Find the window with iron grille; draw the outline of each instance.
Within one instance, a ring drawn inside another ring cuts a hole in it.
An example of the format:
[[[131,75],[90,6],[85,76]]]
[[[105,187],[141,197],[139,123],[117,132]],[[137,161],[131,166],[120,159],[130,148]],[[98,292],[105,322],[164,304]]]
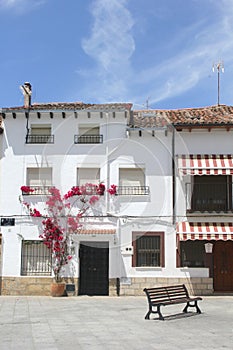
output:
[[[77,135],[75,135],[74,140],[75,143],[83,144],[102,143],[103,141],[103,135],[100,134],[100,127],[97,125],[80,125],[79,128],[79,134]]]
[[[192,179],[192,183],[186,183],[186,194],[187,208],[192,211],[228,211],[232,210],[232,181],[231,176],[225,175],[218,175],[220,176],[212,175],[207,175],[201,176],[195,175]],[[189,209],[190,205],[191,203],[191,209]],[[190,197],[192,202],[190,203]]]
[[[138,267],[164,267],[164,232],[133,232],[133,245],[134,249],[133,260],[133,266]]]
[[[53,143],[54,141],[54,135],[51,134],[51,125],[49,124],[32,124],[30,129],[30,133],[27,135],[26,139],[26,143]]]
[[[50,276],[51,274],[51,251],[46,247],[42,241],[36,240],[22,240],[21,265],[21,276]]]
[[[31,168],[27,168],[27,186],[28,186],[34,190],[31,194],[38,195],[40,195],[45,194],[45,195],[49,194],[48,190],[52,187],[52,168],[48,167],[41,168],[37,167],[38,168],[29,167]]]
[[[117,189],[117,194],[120,195],[148,195],[149,193],[149,187],[145,185],[145,169],[141,168],[120,168],[119,171],[119,185]]]

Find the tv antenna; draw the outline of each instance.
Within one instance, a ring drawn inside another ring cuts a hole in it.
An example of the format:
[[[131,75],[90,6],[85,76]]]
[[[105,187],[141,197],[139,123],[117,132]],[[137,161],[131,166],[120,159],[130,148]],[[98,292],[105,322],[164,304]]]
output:
[[[212,68],[214,73],[216,69],[217,71],[217,76],[218,88],[217,93],[218,91],[218,97],[217,104],[219,107],[220,103],[220,72],[224,73],[224,65],[222,61],[218,61],[220,62],[214,63],[213,64]]]

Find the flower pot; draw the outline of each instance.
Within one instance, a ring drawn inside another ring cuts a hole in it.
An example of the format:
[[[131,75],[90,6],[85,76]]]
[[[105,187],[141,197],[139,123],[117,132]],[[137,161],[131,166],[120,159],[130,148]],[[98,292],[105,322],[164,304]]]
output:
[[[64,283],[57,283],[55,282],[51,284],[51,296],[56,297],[61,297],[65,295],[66,284]]]

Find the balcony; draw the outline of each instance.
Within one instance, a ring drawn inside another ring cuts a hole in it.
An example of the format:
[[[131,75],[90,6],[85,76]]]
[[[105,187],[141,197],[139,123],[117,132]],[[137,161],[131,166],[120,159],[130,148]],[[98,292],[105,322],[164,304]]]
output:
[[[28,134],[30,135],[26,135],[26,144],[53,144],[54,142],[54,135],[36,135]]]
[[[205,183],[192,185],[191,183],[186,183],[186,208],[188,212],[225,212],[232,211],[233,206],[232,205],[233,198],[232,197],[232,183],[221,183],[223,184],[215,183],[217,184],[211,183]]]
[[[21,188],[22,192],[22,195],[50,195],[50,191],[49,190],[54,186],[23,186],[23,188]]]
[[[149,186],[119,186],[118,185],[116,195],[130,196],[147,195],[149,195],[150,191],[149,190]]]
[[[74,135],[74,143],[77,144],[98,144],[103,143],[103,135],[95,135],[88,134],[84,135]]]

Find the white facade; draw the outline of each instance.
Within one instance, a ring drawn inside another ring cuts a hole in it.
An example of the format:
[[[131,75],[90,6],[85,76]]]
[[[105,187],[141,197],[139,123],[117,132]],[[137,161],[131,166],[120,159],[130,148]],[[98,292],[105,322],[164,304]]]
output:
[[[120,294],[138,294],[142,292],[142,287],[150,284],[187,282],[192,290],[212,292],[212,282],[209,267],[177,267],[177,223],[187,220],[187,204],[186,183],[192,182],[191,176],[180,176],[176,161],[173,169],[173,156],[177,157],[181,154],[231,154],[233,131],[222,128],[200,129],[176,131],[171,128],[128,128],[130,108],[107,105],[95,105],[94,109],[88,108],[79,110],[33,109],[29,111],[23,109],[15,110],[5,109],[3,117],[4,133],[0,136],[1,140],[0,212],[2,218],[15,218],[15,226],[1,226],[2,242],[2,260],[1,273],[3,286],[2,293],[11,294],[8,286],[22,277],[22,241],[38,240],[41,228],[41,219],[29,217],[19,201],[21,185],[35,185],[37,169],[44,169],[39,176],[48,186],[52,185],[60,189],[63,194],[80,181],[78,172],[80,168],[85,175],[85,169],[93,169],[95,176],[109,188],[113,184],[125,188],[135,186],[137,193],[122,193],[116,196],[105,195],[94,210],[91,218],[86,219],[83,228],[87,233],[75,235],[74,248],[71,270],[65,269],[63,275],[79,280],[80,276],[80,245],[84,242],[107,242],[109,250],[108,280],[117,280],[120,285]],[[136,257],[134,237],[147,233],[161,234],[161,248],[159,261],[153,266],[135,266],[134,260]],[[49,130],[54,139],[51,143],[24,142],[33,128],[42,134]],[[97,136],[102,134],[103,142],[89,143],[75,143],[75,135],[85,134],[90,127]],[[31,196],[26,197],[38,208],[43,211],[44,203],[44,196]],[[199,216],[193,213],[193,221],[210,221],[210,216],[206,214]],[[224,217],[224,221],[231,222],[232,218],[231,214]],[[222,222],[222,217],[218,216],[211,220]],[[86,170],[87,177],[92,173]],[[44,276],[36,276],[43,278],[49,278]],[[190,286],[194,282],[195,288]],[[28,280],[33,276],[27,276]]]

